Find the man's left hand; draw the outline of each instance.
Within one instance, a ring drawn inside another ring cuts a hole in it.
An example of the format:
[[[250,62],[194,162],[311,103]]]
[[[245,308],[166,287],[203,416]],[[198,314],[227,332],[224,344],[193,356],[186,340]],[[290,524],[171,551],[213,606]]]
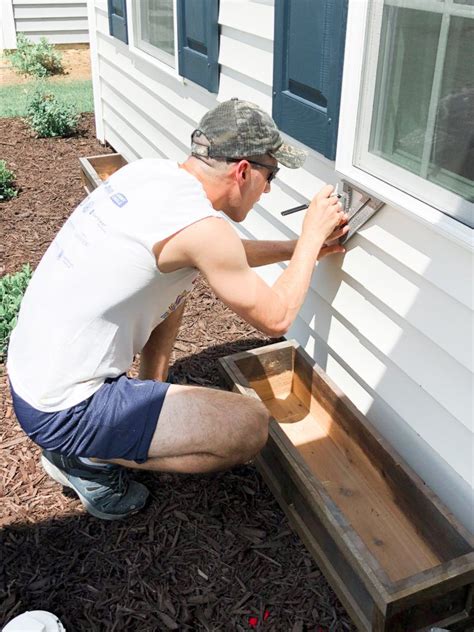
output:
[[[346,223],[346,225],[336,228],[327,239],[323,245],[318,255],[318,261],[329,255],[345,253],[345,249],[344,246],[340,245],[338,240],[349,231],[349,227]]]

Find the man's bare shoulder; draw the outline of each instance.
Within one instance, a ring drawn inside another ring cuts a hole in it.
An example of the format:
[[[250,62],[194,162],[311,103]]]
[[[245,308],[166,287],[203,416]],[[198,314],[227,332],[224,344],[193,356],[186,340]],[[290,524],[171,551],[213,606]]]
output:
[[[206,217],[187,226],[165,240],[155,245],[153,249],[158,266],[164,273],[188,266],[200,268],[206,265],[218,265],[245,259],[245,252],[238,234],[228,221],[223,218],[215,217]]]

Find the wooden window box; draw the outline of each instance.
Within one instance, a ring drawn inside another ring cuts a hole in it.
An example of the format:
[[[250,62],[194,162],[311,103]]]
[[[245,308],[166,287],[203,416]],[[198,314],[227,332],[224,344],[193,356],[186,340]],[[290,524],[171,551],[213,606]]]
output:
[[[79,158],[81,169],[81,175],[84,187],[87,193],[91,193],[96,188],[112,174],[127,163],[124,157],[118,153],[100,155],[82,158]]]
[[[429,630],[434,626],[463,631],[473,630],[474,540],[449,512],[435,495],[319,368],[295,341],[287,341],[228,356],[220,360],[222,372],[233,390],[262,400],[272,415],[269,442],[257,458],[256,464],[295,530],[305,543],[359,630],[366,632],[412,632]]]

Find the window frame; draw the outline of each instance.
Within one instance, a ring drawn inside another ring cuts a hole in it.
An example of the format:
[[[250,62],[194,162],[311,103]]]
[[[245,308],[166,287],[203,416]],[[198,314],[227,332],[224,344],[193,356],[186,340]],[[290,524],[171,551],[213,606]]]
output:
[[[377,161],[367,161],[363,164],[358,162],[361,143],[361,135],[365,133],[364,144],[369,142],[372,114],[373,93],[378,62],[373,62],[371,67],[372,93],[367,90],[365,79],[365,70],[369,63],[369,55],[376,51],[375,59],[378,60],[378,44],[382,15],[380,8],[381,2],[373,3],[369,0],[358,0],[358,2],[349,2],[339,124],[338,144],[336,158],[336,170],[340,176],[415,218],[472,251],[474,247],[474,231],[460,220],[447,215],[434,206],[432,194],[415,197],[410,191],[414,190],[413,178],[418,182],[428,183],[443,193],[443,199],[447,199],[449,204],[459,206],[462,200],[470,209],[473,205],[459,196],[400,167],[386,160],[373,156]],[[419,6],[426,7],[434,5],[432,0],[419,0]],[[406,6],[405,0],[389,0],[394,4]],[[400,177],[395,180],[386,173],[395,171]],[[375,10],[376,15],[369,9],[378,4],[379,11]],[[385,169],[380,167],[378,161],[383,161]],[[458,5],[463,9],[466,13],[466,5]]]
[[[137,3],[132,0],[126,0],[128,13],[129,37],[129,50],[136,56],[153,65],[158,69],[183,82],[183,78],[179,73],[178,48],[177,0],[173,0],[173,18],[174,40],[174,66],[164,61],[165,56],[171,58],[171,56],[157,48],[147,43],[150,50],[145,50],[138,47],[140,23],[138,17],[139,9],[137,9]]]

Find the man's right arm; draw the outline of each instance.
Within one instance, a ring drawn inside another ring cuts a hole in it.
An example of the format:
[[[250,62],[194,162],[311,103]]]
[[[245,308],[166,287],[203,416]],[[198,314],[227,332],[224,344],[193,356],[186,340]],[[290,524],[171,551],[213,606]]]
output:
[[[172,238],[168,246],[175,251],[180,262],[197,268],[204,274],[215,293],[234,311],[253,326],[270,336],[278,337],[286,333],[296,316],[304,300],[319,252],[326,239],[343,220],[342,209],[336,198],[330,196],[333,187],[327,185],[313,200],[306,214],[302,232],[288,266],[272,287],[268,286],[248,264],[246,254],[241,241],[231,225],[219,218],[207,218],[186,228]]]
[[[319,254],[326,240],[333,232],[335,228],[343,223],[347,218],[342,211],[342,207],[337,198],[332,196],[333,187],[329,185],[322,189],[312,201],[304,219],[302,234],[298,240],[294,253],[286,269],[272,286],[272,290],[277,294],[286,306],[286,321],[285,330],[277,335],[283,335],[295,319],[305,298],[311,279],[312,274]]]

